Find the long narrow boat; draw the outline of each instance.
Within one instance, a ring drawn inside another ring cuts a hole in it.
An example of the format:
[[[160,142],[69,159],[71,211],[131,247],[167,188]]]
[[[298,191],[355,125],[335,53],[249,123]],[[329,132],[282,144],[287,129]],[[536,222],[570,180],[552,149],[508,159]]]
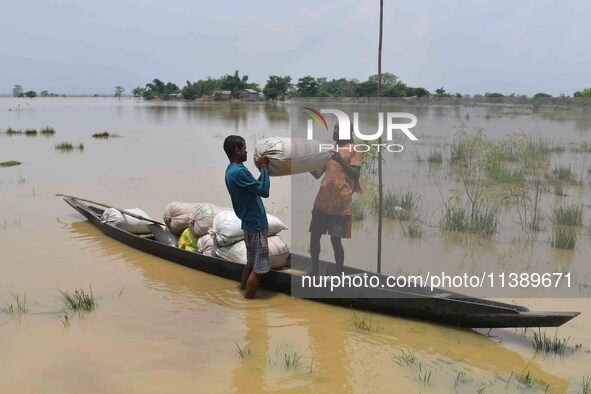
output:
[[[355,293],[347,293],[338,298],[327,288],[314,288],[314,300],[317,301],[359,309],[363,311],[373,311],[391,315],[408,317],[468,328],[529,327],[557,327],[576,317],[581,312],[539,312],[529,311],[526,307],[464,296],[460,294],[438,289],[433,290],[417,287],[391,289],[375,288]],[[219,258],[191,252],[158,242],[150,235],[136,235],[103,222],[101,215],[105,210],[72,197],[67,197],[63,199],[104,234],[131,247],[161,258],[204,272],[237,281],[240,279],[244,265]],[[295,287],[302,286],[302,279],[305,272],[291,267],[305,265],[310,259],[302,255],[290,254],[291,266],[272,271],[263,277],[261,286],[270,290],[291,295]],[[361,275],[378,275],[373,273],[345,266],[345,274],[350,276]],[[335,272],[333,263],[321,262],[321,266],[328,272]]]

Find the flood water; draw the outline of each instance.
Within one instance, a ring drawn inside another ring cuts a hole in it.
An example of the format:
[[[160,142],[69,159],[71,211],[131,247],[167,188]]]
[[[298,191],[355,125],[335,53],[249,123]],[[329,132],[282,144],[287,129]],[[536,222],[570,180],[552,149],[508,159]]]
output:
[[[257,138],[290,134],[290,105],[257,103],[150,103],[133,99],[85,98],[0,99],[0,130],[54,127],[54,137],[0,134],[0,162],[17,159],[22,165],[0,169],[0,392],[94,393],[227,392],[446,392],[582,392],[585,376],[591,376],[591,304],[588,297],[507,299],[535,310],[582,311],[581,315],[557,330],[547,329],[548,336],[568,339],[564,355],[537,353],[531,348],[532,332],[512,329],[467,330],[376,314],[371,315],[373,331],[359,330],[353,323],[353,311],[260,290],[257,301],[244,301],[236,283],[190,269],[136,251],[102,235],[54,194],[61,193],[84,197],[124,208],[140,207],[157,220],[169,201],[211,202],[221,206],[231,205],[223,180],[227,160],[221,147],[228,133],[244,135],[252,155]],[[589,153],[571,153],[570,148],[591,140],[591,114],[578,111],[549,111],[534,114],[530,109],[457,106],[413,107],[420,122],[415,130],[421,141],[396,159],[402,170],[386,182],[386,187],[410,188],[421,194],[425,232],[421,241],[403,238],[398,222],[386,221],[384,256],[396,252],[398,259],[385,259],[383,272],[410,271],[399,261],[428,262],[440,260],[465,266],[477,264],[539,264],[543,269],[576,270],[582,278],[590,274],[589,197]],[[515,245],[519,226],[505,212],[506,229],[490,240],[470,241],[471,237],[444,237],[438,227],[439,190],[453,195],[445,170],[416,160],[438,146],[449,156],[448,142],[462,128],[470,130],[483,127],[490,138],[500,138],[517,130],[567,148],[565,154],[552,156],[553,164],[568,163],[582,181],[559,198],[549,193],[541,200],[545,211],[562,202],[582,203],[584,222],[575,250],[559,250],[549,246],[543,230],[533,243]],[[292,178],[283,177],[271,179],[271,195],[265,207],[291,226],[304,216],[292,213]],[[64,324],[64,303],[58,290],[91,289],[99,304],[94,312],[70,315]],[[348,264],[375,270],[375,258],[344,241]],[[374,221],[355,222],[352,238],[375,245]],[[58,142],[84,143],[84,151],[59,152],[53,148]],[[8,304],[15,304],[14,295],[26,296],[27,313],[9,312]],[[285,234],[294,252],[307,253],[305,240]],[[104,130],[121,137],[99,141],[90,135]],[[323,240],[323,258],[331,259],[330,242]],[[246,166],[257,173],[250,159]],[[242,358],[236,348],[247,349]]]

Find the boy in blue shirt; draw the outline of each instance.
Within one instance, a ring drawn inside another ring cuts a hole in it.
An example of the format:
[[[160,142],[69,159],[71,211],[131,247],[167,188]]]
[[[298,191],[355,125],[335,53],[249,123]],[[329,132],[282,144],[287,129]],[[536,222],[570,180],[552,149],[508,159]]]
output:
[[[247,160],[247,152],[245,140],[241,137],[236,135],[229,135],[224,142],[224,149],[230,161],[225,173],[225,182],[231,198],[234,211],[242,221],[241,227],[244,232],[247,254],[247,263],[243,271],[241,279],[241,288],[245,290],[245,298],[252,299],[255,295],[262,275],[270,271],[271,267],[268,255],[269,253],[267,239],[268,224],[265,210],[261,197],[267,198],[269,194],[270,184],[267,166],[268,160],[264,155],[255,158],[261,169],[261,174],[258,180],[254,178],[250,172],[242,163]]]

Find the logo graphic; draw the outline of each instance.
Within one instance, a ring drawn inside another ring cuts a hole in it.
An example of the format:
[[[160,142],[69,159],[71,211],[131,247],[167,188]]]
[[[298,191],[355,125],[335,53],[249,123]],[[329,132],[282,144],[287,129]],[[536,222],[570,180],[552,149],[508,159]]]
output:
[[[325,119],[321,113],[314,109],[308,107],[304,107],[305,110],[308,110],[304,112],[321,127],[322,127],[323,125],[328,132],[328,125]]]
[[[378,113],[378,127],[377,131],[365,134],[360,131],[359,124],[359,112],[353,112],[353,127],[351,127],[351,121],[348,115],[343,111],[335,109],[321,109],[319,111],[309,107],[304,107],[306,111],[304,112],[309,118],[307,122],[307,140],[313,140],[313,135],[314,123],[328,131],[328,125],[325,118],[322,114],[331,114],[336,116],[339,127],[339,140],[352,140],[351,130],[358,140],[365,141],[375,141],[381,138],[384,133],[384,123],[386,123],[386,140],[392,142],[394,131],[399,130],[411,141],[418,141],[417,137],[409,130],[417,125],[417,119],[414,114],[402,112],[388,112],[384,115],[383,111]],[[378,150],[384,148],[391,152],[400,152],[405,148],[399,144],[356,144],[355,149],[361,152],[366,152],[374,148]],[[326,150],[338,149],[337,146],[330,144],[320,144],[319,151]],[[410,121],[405,123],[398,123],[394,121],[404,119]]]

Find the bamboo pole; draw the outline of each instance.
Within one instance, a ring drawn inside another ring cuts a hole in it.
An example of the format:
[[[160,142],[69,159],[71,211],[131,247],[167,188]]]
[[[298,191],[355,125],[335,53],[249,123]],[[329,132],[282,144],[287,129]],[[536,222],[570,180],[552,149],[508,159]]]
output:
[[[378,152],[378,233],[377,256],[377,272],[381,274],[382,262],[382,224],[383,202],[383,190],[382,157],[381,148]],[[383,0],[380,0],[380,9],[379,32],[378,55],[378,90],[377,94],[378,98],[378,112],[381,113],[381,105],[382,101],[381,96],[381,72],[382,50],[383,20]],[[379,143],[381,144],[382,138],[380,135]]]

